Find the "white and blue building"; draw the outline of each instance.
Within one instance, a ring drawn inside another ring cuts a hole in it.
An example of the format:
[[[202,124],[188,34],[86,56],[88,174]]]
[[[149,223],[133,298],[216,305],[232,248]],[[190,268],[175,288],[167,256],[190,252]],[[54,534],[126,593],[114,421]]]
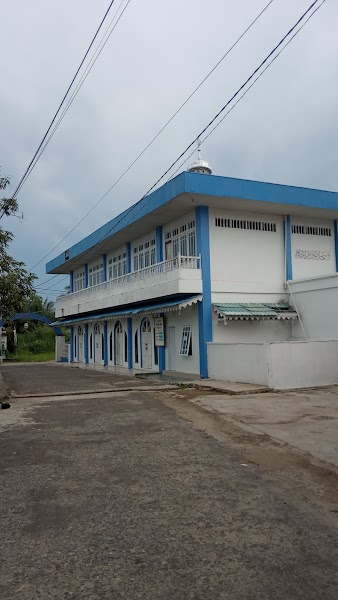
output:
[[[210,169],[183,172],[46,264],[48,274],[70,274],[70,292],[56,301],[56,316],[58,323],[71,328],[70,360],[72,364],[90,368],[103,368],[125,373],[176,371],[196,376],[264,384],[276,388],[295,387],[338,382],[338,248],[337,239],[338,193],[209,175]]]

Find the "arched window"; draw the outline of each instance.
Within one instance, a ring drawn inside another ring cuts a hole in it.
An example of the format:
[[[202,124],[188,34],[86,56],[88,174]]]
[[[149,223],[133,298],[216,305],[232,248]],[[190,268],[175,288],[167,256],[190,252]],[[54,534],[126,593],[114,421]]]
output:
[[[100,327],[98,323],[96,323],[94,329],[94,333],[95,335],[99,335],[100,333]]]
[[[78,327],[78,333],[79,337],[81,335],[83,335],[83,329],[81,325]]]
[[[141,330],[142,333],[150,333],[151,331],[151,325],[149,319],[144,319],[142,323]]]
[[[121,321],[117,321],[115,327],[115,333],[122,333],[123,331],[123,329]]]

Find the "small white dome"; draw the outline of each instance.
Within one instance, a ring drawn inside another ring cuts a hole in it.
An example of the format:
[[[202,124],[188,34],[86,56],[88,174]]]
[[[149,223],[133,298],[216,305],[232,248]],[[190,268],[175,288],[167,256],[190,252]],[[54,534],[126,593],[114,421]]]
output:
[[[188,172],[194,172],[204,174],[209,174],[209,176],[212,172],[212,169],[209,163],[203,159],[199,159],[195,161],[188,167]]]

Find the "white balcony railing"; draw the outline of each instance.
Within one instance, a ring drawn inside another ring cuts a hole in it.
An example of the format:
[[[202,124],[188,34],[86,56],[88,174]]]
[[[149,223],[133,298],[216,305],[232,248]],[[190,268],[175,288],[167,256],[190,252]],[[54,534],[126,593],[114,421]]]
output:
[[[58,300],[62,298],[68,298],[71,296],[74,300],[78,295],[82,298],[87,295],[90,295],[101,290],[105,290],[114,289],[120,285],[127,283],[140,281],[157,275],[158,274],[169,272],[178,269],[200,269],[201,261],[200,256],[196,257],[184,256],[178,255],[176,258],[170,259],[130,273],[126,274],[122,276],[72,293],[60,296]]]

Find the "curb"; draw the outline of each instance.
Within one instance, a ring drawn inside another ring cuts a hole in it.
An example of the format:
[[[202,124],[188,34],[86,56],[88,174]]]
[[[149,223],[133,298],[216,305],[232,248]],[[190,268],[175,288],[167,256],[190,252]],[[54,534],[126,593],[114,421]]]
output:
[[[157,391],[173,389],[178,386],[172,385],[163,385],[161,386],[144,386],[143,388],[137,387],[110,388],[103,390],[88,389],[84,390],[80,390],[64,392],[41,393],[31,394],[16,394],[12,389],[10,395],[12,399],[25,399],[36,398],[59,397],[77,395],[85,395],[102,394],[116,392],[131,392],[135,391],[139,392],[146,391]]]

